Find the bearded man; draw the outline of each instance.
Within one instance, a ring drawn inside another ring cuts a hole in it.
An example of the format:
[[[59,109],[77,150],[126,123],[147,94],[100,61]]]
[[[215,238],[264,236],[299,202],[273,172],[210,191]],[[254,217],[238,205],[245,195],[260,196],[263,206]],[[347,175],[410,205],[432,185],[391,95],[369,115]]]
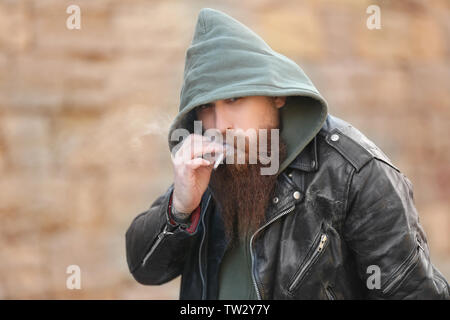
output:
[[[362,134],[346,122],[328,114],[326,102],[299,66],[286,57],[274,51],[255,33],[228,15],[214,9],[201,9],[192,43],[187,50],[180,109],[170,128],[169,141],[174,171],[174,184],[148,208],[134,219],[126,234],[127,259],[130,271],[138,282],[149,285],[163,284],[181,275],[180,299],[449,299],[449,286],[443,275],[431,264],[426,236],[413,203],[411,183],[391,162],[383,152]],[[205,134],[211,128],[226,138],[238,131],[244,132],[245,148],[208,139]],[[260,156],[265,151],[278,164],[273,174],[261,174],[268,165]],[[252,148],[256,142],[258,161],[250,161]],[[252,130],[269,132],[266,138],[262,135],[250,135]],[[218,156],[228,154],[231,148],[232,156],[220,163]],[[200,133],[194,131],[195,121],[200,121],[202,129]],[[180,130],[187,133],[181,142],[176,139]],[[239,152],[244,153],[244,163],[235,160]]]

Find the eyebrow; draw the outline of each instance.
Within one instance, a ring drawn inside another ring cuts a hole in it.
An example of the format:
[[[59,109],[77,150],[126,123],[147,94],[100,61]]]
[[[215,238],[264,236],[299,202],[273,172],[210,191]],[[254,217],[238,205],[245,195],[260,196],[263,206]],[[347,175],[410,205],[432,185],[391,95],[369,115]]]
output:
[[[213,107],[215,106],[215,102],[211,102],[203,104],[197,106],[196,108],[195,106],[195,109],[205,106]],[[234,97],[223,99],[222,100],[226,101],[232,99],[241,99],[245,97],[239,96],[238,97]]]
[[[208,103],[207,103],[199,105],[197,108],[199,107],[206,106],[213,106],[216,104],[212,102]]]

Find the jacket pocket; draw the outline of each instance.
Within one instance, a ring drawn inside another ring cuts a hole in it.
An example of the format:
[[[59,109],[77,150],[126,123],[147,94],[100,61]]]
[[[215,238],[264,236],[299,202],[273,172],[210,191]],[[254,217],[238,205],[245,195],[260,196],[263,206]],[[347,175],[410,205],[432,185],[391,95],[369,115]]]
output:
[[[420,255],[419,251],[423,249],[418,240],[417,244],[408,256],[404,261],[392,274],[384,284],[384,288],[382,292],[384,295],[388,295],[394,292],[404,281],[417,264],[419,260]]]
[[[329,241],[328,236],[324,229],[322,224],[320,232],[316,236],[313,246],[311,247],[310,252],[307,257],[301,265],[300,267],[294,275],[292,280],[288,288],[288,292],[293,293],[298,288],[306,277],[312,267],[322,254],[327,246]]]

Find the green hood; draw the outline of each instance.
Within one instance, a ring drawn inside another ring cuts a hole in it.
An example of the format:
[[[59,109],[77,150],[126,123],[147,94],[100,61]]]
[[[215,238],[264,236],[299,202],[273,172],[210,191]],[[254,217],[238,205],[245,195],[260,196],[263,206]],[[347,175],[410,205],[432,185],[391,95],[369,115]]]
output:
[[[193,133],[193,109],[200,105],[222,99],[246,96],[287,96],[286,103],[280,110],[281,129],[280,134],[287,145],[287,158],[280,165],[278,173],[282,172],[298,155],[320,130],[327,116],[327,103],[303,71],[295,62],[271,49],[264,40],[243,24],[224,13],[210,8],[205,8],[200,11],[197,22],[193,39],[186,53],[183,85],[181,90],[179,112],[169,130],[169,145],[170,151],[179,142],[170,140],[171,132],[177,128],[185,128]]]

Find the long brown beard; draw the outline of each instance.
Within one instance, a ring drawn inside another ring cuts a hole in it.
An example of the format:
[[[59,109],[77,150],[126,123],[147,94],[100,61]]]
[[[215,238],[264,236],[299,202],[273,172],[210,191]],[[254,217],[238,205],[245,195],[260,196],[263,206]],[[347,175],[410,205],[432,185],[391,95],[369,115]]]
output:
[[[277,178],[277,174],[269,175],[261,175],[261,168],[270,165],[262,165],[258,160],[258,164],[231,164],[221,165],[211,174],[210,186],[213,196],[221,212],[224,223],[225,230],[225,234],[232,244],[236,241],[245,239],[246,235],[255,231],[265,221],[265,213],[268,205],[268,201],[272,198]],[[279,163],[281,164],[286,156],[286,145],[280,137],[279,150]],[[270,135],[268,135],[268,151],[270,154]]]

